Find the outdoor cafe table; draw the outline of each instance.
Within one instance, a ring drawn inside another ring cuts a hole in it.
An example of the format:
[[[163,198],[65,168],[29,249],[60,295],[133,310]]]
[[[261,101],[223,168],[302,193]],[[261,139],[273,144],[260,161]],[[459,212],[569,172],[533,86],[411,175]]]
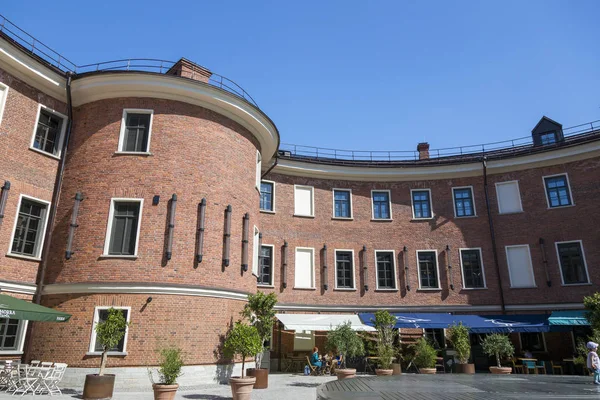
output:
[[[537,363],[538,360],[533,358],[517,358],[517,360],[522,362],[523,365],[525,365],[524,361],[531,361],[535,363]],[[528,368],[524,368],[523,371],[526,375],[527,374],[529,373]],[[535,373],[537,374],[537,369]]]

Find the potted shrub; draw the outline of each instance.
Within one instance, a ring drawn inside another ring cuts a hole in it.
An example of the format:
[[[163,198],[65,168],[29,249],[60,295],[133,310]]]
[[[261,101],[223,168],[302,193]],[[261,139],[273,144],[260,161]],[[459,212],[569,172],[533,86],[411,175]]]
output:
[[[375,369],[376,375],[393,375],[392,363],[394,354],[394,348],[393,346],[396,333],[394,329],[396,322],[396,318],[387,311],[384,310],[375,312],[375,318],[373,321],[378,334],[377,341],[378,368]]]
[[[277,302],[277,298],[275,293],[271,293],[267,295],[261,292],[248,296],[248,302],[240,314],[249,320],[252,326],[256,328],[261,339],[261,350],[256,354],[255,363],[255,368],[250,368],[246,370],[247,375],[256,377],[256,381],[254,387],[256,389],[264,389],[268,387],[268,369],[261,368],[262,360],[265,350],[264,345],[265,341],[269,339],[272,331],[275,318],[275,314],[274,307]]]
[[[346,362],[348,357],[364,356],[364,345],[362,341],[351,327],[351,323],[348,321],[339,325],[334,329],[328,332],[327,337],[327,344],[329,348],[335,348],[342,358],[340,369],[336,369],[336,374],[339,380],[356,377],[356,369],[346,368]]]
[[[468,362],[470,357],[471,349],[469,334],[469,328],[465,326],[461,323],[450,326],[448,332],[448,337],[452,343],[458,360],[455,368],[455,372],[473,374],[475,373],[475,368],[474,364],[469,364]]]
[[[119,344],[125,334],[128,324],[121,310],[110,308],[107,312],[106,320],[98,322],[95,328],[96,334],[96,340],[102,347],[102,351],[99,374],[86,374],[83,395],[83,399],[90,400],[112,398],[114,388],[115,374],[104,374],[106,367],[108,352]]]
[[[497,366],[490,366],[489,369],[494,374],[510,374],[513,368],[509,367],[501,367],[501,357],[511,357],[514,353],[514,348],[508,336],[500,334],[490,334],[483,340],[482,345],[483,350],[486,355],[496,357]]]
[[[242,359],[242,364],[241,377],[230,377],[230,383],[234,400],[250,400],[252,389],[256,381],[256,377],[250,377],[244,376],[245,370],[245,360],[248,356],[255,355],[262,349],[262,345],[260,336],[256,328],[245,324],[238,320],[228,334],[225,340],[223,348],[226,356],[234,358],[238,354]]]
[[[435,374],[436,370],[435,365],[437,357],[437,352],[433,346],[424,338],[420,338],[416,343],[411,346],[412,350],[414,354],[414,363],[419,370],[423,374]]]
[[[393,361],[391,366],[393,371],[392,375],[401,375],[402,373],[401,363],[402,357],[402,347],[400,343],[398,343],[394,348],[394,349],[396,360],[394,363]]]
[[[154,397],[155,400],[172,400],[175,398],[176,392],[179,386],[176,382],[177,378],[182,375],[181,370],[183,365],[183,361],[181,355],[181,349],[177,348],[165,348],[160,351],[161,361],[158,371],[159,379],[159,383],[153,383]],[[150,374],[151,380],[153,376]]]

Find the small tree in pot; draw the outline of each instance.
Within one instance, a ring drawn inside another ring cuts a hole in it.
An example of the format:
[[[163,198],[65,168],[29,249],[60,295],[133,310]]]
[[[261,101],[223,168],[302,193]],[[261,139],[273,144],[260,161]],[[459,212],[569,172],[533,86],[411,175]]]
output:
[[[483,350],[486,355],[496,357],[497,366],[488,367],[493,374],[511,374],[512,368],[508,367],[501,367],[501,357],[510,357],[514,355],[514,347],[508,336],[500,334],[490,334],[483,340],[482,345]]]
[[[257,292],[248,296],[248,301],[241,313],[257,330],[261,339],[261,349],[256,355],[256,364],[255,368],[248,368],[247,375],[256,377],[255,389],[263,389],[268,387],[268,369],[261,368],[263,355],[265,351],[264,344],[269,338],[272,332],[273,326],[275,319],[275,314],[274,307],[278,301],[275,293],[271,293],[267,295],[261,292]]]
[[[397,333],[394,329],[396,322],[396,318],[387,311],[384,310],[375,312],[375,318],[373,321],[378,333],[377,351],[378,359],[378,363],[380,368],[375,370],[377,375],[392,375],[394,369],[391,369],[394,353],[394,340]]]
[[[364,345],[361,339],[351,327],[350,321],[348,321],[339,325],[334,329],[328,332],[327,337],[327,344],[328,348],[336,350],[342,357],[341,368],[335,370],[339,380],[355,377],[356,373],[356,369],[346,368],[346,361],[348,357],[364,356]]]
[[[227,357],[234,357],[238,354],[242,359],[242,366],[241,377],[231,377],[230,382],[233,398],[239,400],[250,400],[251,392],[256,381],[256,377],[244,377],[245,360],[248,356],[255,355],[262,349],[262,345],[261,338],[256,328],[245,324],[238,320],[227,336],[224,343],[224,352]]]
[[[115,375],[104,373],[106,367],[108,352],[112,349],[116,347],[125,335],[128,324],[122,311],[112,308],[107,310],[106,318],[95,325],[96,336],[96,340],[102,347],[102,351],[99,374],[87,374],[84,386],[83,398],[88,400],[112,398],[114,386]]]
[[[182,375],[181,370],[183,365],[183,361],[181,356],[182,350],[178,348],[165,348],[160,351],[161,360],[159,370],[158,368],[159,383],[153,383],[154,396],[155,400],[172,400],[175,398],[176,392],[179,386],[176,382],[177,378]],[[151,373],[149,373],[151,378],[152,379]]]
[[[422,337],[414,344],[410,346],[412,350],[414,355],[414,363],[422,374],[435,374],[436,372],[435,365],[437,357],[437,352],[433,346],[424,338]]]
[[[474,364],[470,364],[468,363],[471,351],[471,345],[469,335],[469,328],[465,326],[461,322],[457,325],[450,325],[448,331],[448,337],[452,343],[457,356],[458,362],[456,366],[456,373],[465,373],[474,374],[475,372]]]

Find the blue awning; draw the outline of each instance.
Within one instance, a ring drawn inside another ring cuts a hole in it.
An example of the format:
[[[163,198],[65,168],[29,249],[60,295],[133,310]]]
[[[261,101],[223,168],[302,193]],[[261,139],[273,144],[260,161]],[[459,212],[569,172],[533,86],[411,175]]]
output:
[[[446,313],[392,313],[397,319],[396,328],[443,329],[462,322],[463,325],[468,326],[471,333],[500,333],[523,332],[549,332],[550,328],[547,315],[540,314],[522,315],[511,315],[507,316],[503,315],[484,316],[472,315],[454,315]],[[374,313],[360,313],[359,316],[363,323],[370,326],[374,326]]]
[[[572,311],[554,311],[548,319],[550,325],[557,326],[586,326],[590,325],[585,315],[585,311],[579,310]]]

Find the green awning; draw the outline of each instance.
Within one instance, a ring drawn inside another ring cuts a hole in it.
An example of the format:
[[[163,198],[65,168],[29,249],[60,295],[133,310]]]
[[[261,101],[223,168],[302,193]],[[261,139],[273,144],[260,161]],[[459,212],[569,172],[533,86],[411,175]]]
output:
[[[71,315],[49,308],[45,307],[13,297],[6,295],[0,294],[0,318],[5,318],[21,320],[26,320],[52,322],[65,322],[70,319]]]
[[[579,310],[574,311],[554,311],[548,319],[550,325],[575,326],[585,326],[590,325],[585,316],[585,311]]]

